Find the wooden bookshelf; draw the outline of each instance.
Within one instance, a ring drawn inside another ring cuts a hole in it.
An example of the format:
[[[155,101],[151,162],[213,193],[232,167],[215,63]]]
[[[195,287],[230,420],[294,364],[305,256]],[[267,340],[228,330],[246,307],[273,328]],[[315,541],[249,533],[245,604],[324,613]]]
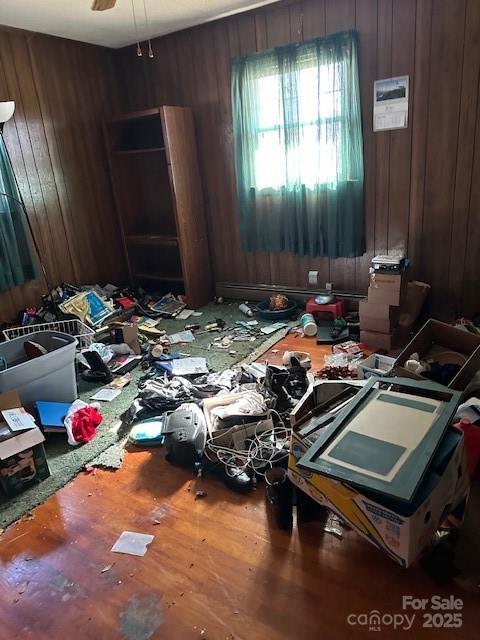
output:
[[[131,284],[138,285],[146,282],[161,292],[172,290],[186,294],[188,305],[196,309],[210,301],[214,293],[207,240],[202,188],[199,174],[192,113],[190,108],[163,106],[152,109],[121,115],[103,123],[113,190]]]
[[[134,234],[125,236],[126,242],[131,245],[150,246],[148,245],[161,246],[178,246],[178,237],[176,236],[156,235],[152,234],[148,235]]]

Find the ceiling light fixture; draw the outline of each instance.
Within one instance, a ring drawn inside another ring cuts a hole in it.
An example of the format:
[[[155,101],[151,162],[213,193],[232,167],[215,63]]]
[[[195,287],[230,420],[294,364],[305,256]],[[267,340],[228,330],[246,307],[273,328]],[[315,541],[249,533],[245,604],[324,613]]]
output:
[[[148,43],[148,57],[153,59],[154,55],[152,48],[151,41],[149,34],[149,24],[146,5],[146,0],[143,0],[144,11],[145,23],[145,27],[146,39]]]
[[[136,42],[137,48],[136,47],[137,56],[141,58],[143,54],[139,39],[138,28],[135,9],[134,0],[131,0],[132,12],[134,25]]]

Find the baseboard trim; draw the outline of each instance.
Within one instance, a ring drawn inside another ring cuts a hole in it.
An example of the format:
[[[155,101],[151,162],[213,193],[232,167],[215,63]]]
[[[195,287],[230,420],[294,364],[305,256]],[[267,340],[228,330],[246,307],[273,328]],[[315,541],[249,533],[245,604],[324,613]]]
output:
[[[217,282],[215,286],[216,295],[226,298],[244,300],[261,300],[273,295],[280,293],[286,295],[298,302],[303,304],[309,299],[319,294],[320,290],[278,286],[278,285],[230,283],[231,282]],[[361,299],[365,298],[365,294],[336,290],[331,292],[338,298],[357,301]]]

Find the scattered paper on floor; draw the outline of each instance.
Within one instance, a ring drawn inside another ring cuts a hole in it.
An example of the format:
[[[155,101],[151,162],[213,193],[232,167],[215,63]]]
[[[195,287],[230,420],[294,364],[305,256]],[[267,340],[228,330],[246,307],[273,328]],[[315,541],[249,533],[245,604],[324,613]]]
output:
[[[127,531],[124,531],[116,541],[111,550],[111,552],[128,554],[138,556],[144,556],[147,550],[148,545],[153,541],[154,537],[153,535]]]

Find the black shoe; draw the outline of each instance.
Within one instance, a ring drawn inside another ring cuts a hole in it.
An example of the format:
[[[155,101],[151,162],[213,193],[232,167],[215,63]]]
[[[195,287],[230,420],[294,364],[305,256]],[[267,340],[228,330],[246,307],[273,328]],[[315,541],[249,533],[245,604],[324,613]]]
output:
[[[90,367],[90,369],[86,370],[82,375],[83,379],[89,382],[101,382],[105,384],[111,382],[113,379],[113,375],[111,371],[103,361],[99,353],[95,351],[87,351],[82,352],[85,359]]]
[[[221,478],[227,487],[236,492],[243,493],[252,490],[254,483],[253,479],[244,468],[226,464],[220,461],[212,461],[209,459],[204,457],[202,465],[202,469],[207,472],[211,472]]]
[[[292,356],[290,364],[288,368],[288,379],[286,385],[287,390],[294,399],[301,399],[308,389],[308,384],[307,371],[300,363],[296,357]]]
[[[286,470],[281,467],[273,467],[265,472],[265,494],[267,503],[278,527],[283,530],[288,530],[292,528],[293,522],[293,489]]]
[[[286,387],[289,377],[289,373],[287,369],[271,365],[267,365],[264,383],[266,390],[274,397],[275,401],[274,408],[280,413],[286,412],[294,408],[297,402],[289,393]]]

